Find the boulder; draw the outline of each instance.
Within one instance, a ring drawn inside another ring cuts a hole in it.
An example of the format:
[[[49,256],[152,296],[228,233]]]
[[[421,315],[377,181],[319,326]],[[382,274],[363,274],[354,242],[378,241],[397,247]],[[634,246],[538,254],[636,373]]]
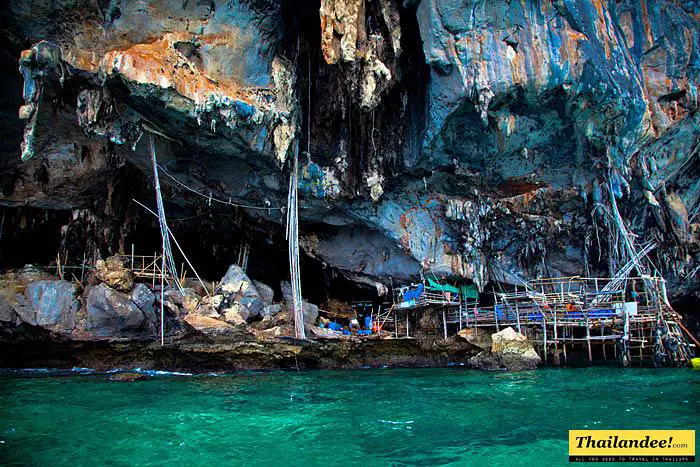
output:
[[[98,279],[114,289],[124,292],[129,292],[133,286],[133,279],[130,270],[126,267],[124,259],[117,255],[109,257],[105,260],[99,259],[95,264],[95,274]]]
[[[4,286],[0,288],[0,323],[7,325],[13,325],[19,322],[20,318],[17,312],[20,308],[25,308],[29,309],[28,302],[25,296],[17,291],[15,286]]]
[[[492,346],[490,350],[484,350],[470,360],[470,365],[477,368],[484,369],[494,369],[503,368],[514,371],[533,369],[540,363],[541,359],[534,349],[532,342],[529,341],[526,336],[516,332],[512,327],[508,327],[497,333],[491,335]]]
[[[215,318],[194,314],[188,314],[184,319],[184,321],[197,330],[205,334],[223,334],[231,331],[235,328],[230,324]]]
[[[249,321],[259,316],[260,312],[265,305],[265,303],[254,284],[241,268],[236,265],[231,265],[216,289],[216,294],[222,296],[220,304],[215,308],[222,310],[230,307],[235,303],[241,305],[238,311],[244,320]]]
[[[261,310],[260,314],[263,318],[270,317],[271,317],[277,314],[282,311],[282,304],[278,303],[276,304],[268,305]]]
[[[185,293],[182,300],[182,307],[186,313],[191,313],[195,312],[201,300],[199,296],[197,296],[193,289],[184,289]]]
[[[213,287],[211,283],[207,281],[203,280],[201,282],[196,278],[187,277],[183,282],[183,288],[186,290],[190,289],[194,291],[195,294],[201,297],[205,296],[209,293],[213,293]]]
[[[272,304],[274,299],[274,290],[269,286],[259,281],[254,280],[252,281],[258,292],[265,306],[268,306]]]
[[[319,311],[319,307],[305,300],[302,300],[302,310],[305,325],[314,325],[318,319]],[[284,281],[280,284],[287,310],[293,310],[291,286],[289,282]]]
[[[340,339],[340,334],[327,328],[323,328],[315,326],[308,326],[308,329],[314,337],[320,338],[333,339]]]
[[[319,308],[314,304],[310,303],[306,301],[303,301],[303,305],[302,310],[304,318],[304,323],[310,326],[314,325],[317,321],[319,314]]]
[[[164,299],[168,301],[175,305],[180,306],[183,304],[183,295],[177,288],[167,287],[164,292]]]
[[[156,316],[157,313],[154,306],[156,301],[156,297],[149,287],[142,283],[136,283],[133,288],[130,295],[132,302],[148,317]]]
[[[17,315],[14,310],[10,303],[4,296],[0,295],[0,323],[9,323],[14,324],[17,319]]]
[[[483,350],[473,357],[469,358],[469,365],[474,368],[487,371],[491,371],[502,370],[503,368],[501,364],[496,356],[492,354],[490,350]]]
[[[220,308],[224,299],[224,295],[213,295],[210,297],[205,297],[202,299],[201,304],[208,305],[217,310]]]
[[[131,296],[113,289],[103,283],[92,288],[88,293],[86,305],[87,318],[85,324],[85,330],[89,337],[100,338],[140,338],[153,336],[158,317],[153,306],[155,299],[152,293],[153,301],[142,287],[137,287],[135,294]]]
[[[294,335],[294,330],[293,326],[289,325],[278,325],[262,330],[256,332],[256,335],[260,338],[264,339],[268,339]]]
[[[224,276],[219,283],[217,289],[237,292],[242,289],[244,290],[247,288],[254,287],[252,282],[240,266],[236,265],[231,265]]]
[[[68,334],[72,331],[75,326],[76,315],[79,305],[75,296],[76,292],[75,286],[70,282],[59,280],[40,280],[27,285],[24,294],[27,299],[26,306],[19,306],[14,309],[23,321],[29,324],[41,327],[51,331]]]
[[[215,318],[215,319],[220,317],[218,310],[214,308],[211,304],[205,303],[200,303],[192,312],[188,312],[188,315],[192,314],[193,315],[203,316],[206,317]]]
[[[231,324],[236,325],[242,324],[246,322],[242,315],[243,307],[239,303],[235,303],[230,307],[222,310],[222,315],[225,321]]]
[[[492,346],[491,333],[481,328],[464,328],[458,332],[458,336],[473,345],[483,350],[490,350],[491,346]]]
[[[57,276],[53,276],[37,266],[32,264],[26,264],[21,270],[17,271],[14,275],[19,283],[28,284],[35,281],[44,280],[55,280]]]
[[[163,303],[164,307],[174,316],[180,317],[181,313],[180,311],[182,302],[182,294],[177,290],[173,288],[166,287],[163,296]],[[161,297],[159,288],[155,292],[155,298],[158,303],[157,307],[160,308],[160,301]]]

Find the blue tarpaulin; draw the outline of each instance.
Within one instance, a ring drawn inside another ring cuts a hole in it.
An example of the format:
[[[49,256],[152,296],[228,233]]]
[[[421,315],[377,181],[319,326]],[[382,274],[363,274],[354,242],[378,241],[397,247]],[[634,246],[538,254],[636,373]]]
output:
[[[419,284],[415,289],[411,289],[403,293],[402,299],[403,303],[409,301],[413,299],[418,299],[421,295],[424,289],[424,285],[423,284]]]

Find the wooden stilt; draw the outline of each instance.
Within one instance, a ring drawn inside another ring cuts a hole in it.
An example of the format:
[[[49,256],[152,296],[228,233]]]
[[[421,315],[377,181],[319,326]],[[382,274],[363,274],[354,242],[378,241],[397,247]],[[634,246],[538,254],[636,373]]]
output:
[[[603,337],[602,342],[602,350],[604,361],[607,362],[606,349],[606,342],[604,338],[604,321],[601,321],[601,337]]]
[[[626,342],[625,349],[625,353],[622,355],[623,363],[626,367],[628,365],[630,360],[629,345],[629,334],[630,330],[629,325],[629,314],[626,310],[624,313],[624,325],[623,338]]]
[[[543,331],[543,360],[546,365],[547,362],[547,328],[546,321],[544,317],[544,314],[542,314],[543,319],[542,323]]]
[[[460,297],[459,306],[458,312],[459,314],[458,319],[459,327],[460,332],[462,329],[462,302]]]
[[[409,328],[409,314],[407,310],[406,315],[406,337],[410,337]]]
[[[564,363],[567,364],[568,357],[567,357],[566,338],[566,328],[564,327],[563,331],[564,331],[563,350],[564,359]]]
[[[443,329],[444,339],[447,340],[447,324],[446,315],[444,307],[443,307],[442,311]]]
[[[86,265],[86,255],[87,254],[83,253],[83,259],[81,269],[81,280],[80,278],[81,283],[84,283],[84,277]],[[133,271],[133,266],[132,269]]]
[[[592,353],[590,335],[590,330],[589,319],[587,315],[586,320],[586,337],[588,350],[588,354],[589,364],[592,364]]]
[[[554,350],[556,356],[557,354],[557,361],[558,359],[558,339],[557,320],[557,316],[556,311],[553,316],[553,324],[554,344]]]
[[[394,311],[394,321],[395,333],[395,337],[398,338],[398,322],[397,311]]]
[[[160,301],[160,334],[161,346],[165,345],[164,344],[164,287],[165,273],[164,275],[165,267],[165,251],[163,253],[161,260],[161,278]],[[165,244],[163,248],[165,249]]]
[[[498,306],[494,306],[494,316],[495,322],[496,332],[499,332],[499,328],[498,311],[499,307]]]

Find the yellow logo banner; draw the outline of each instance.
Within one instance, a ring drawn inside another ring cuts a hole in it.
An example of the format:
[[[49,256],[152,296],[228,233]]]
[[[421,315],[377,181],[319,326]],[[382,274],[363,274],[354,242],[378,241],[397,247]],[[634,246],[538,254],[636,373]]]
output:
[[[569,430],[569,461],[574,462],[612,462],[616,461],[679,462],[695,462],[695,430]]]

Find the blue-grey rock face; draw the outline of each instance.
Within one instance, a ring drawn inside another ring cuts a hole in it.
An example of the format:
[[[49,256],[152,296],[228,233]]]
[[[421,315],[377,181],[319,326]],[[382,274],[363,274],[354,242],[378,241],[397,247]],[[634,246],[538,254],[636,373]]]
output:
[[[700,32],[696,12],[673,2],[647,2],[643,0],[624,2],[568,1],[539,2],[423,0],[418,7],[417,14],[426,61],[430,65],[429,108],[424,141],[428,157],[448,166],[454,157],[482,170],[491,163],[495,171],[505,178],[537,173],[537,177],[563,186],[576,184],[587,177],[592,158],[589,153],[609,146],[615,168],[624,172],[630,156],[642,146],[697,109]]]
[[[21,54],[20,69],[25,81],[24,92],[25,105],[20,109],[20,118],[27,120],[21,158],[27,162],[35,156],[36,148],[47,137],[37,125],[43,93],[52,94],[78,76],[83,82],[77,110],[79,123],[86,133],[99,136],[116,144],[133,148],[142,134],[142,123],[147,120],[150,129],[173,140],[184,140],[196,135],[181,131],[183,123],[202,128],[207,137],[195,145],[220,151],[269,155],[271,160],[285,160],[292,140],[296,118],[291,100],[293,73],[286,61],[276,56],[274,49],[282,34],[278,6],[275,10],[265,2],[217,1],[208,2],[120,1],[111,3],[105,11],[69,2],[40,2],[32,5],[16,2],[12,7],[12,19],[23,33],[38,43]],[[112,79],[125,86],[132,102],[129,109],[120,109],[113,96],[95,91]]]
[[[4,203],[82,209],[73,223],[95,224],[94,231],[120,232],[107,241],[114,250],[129,233],[112,218],[129,208],[105,204],[135,195],[115,168],[127,166],[150,177],[148,133],[154,136],[169,208],[190,216],[208,213],[214,236],[258,222],[269,232],[282,231],[290,158],[300,145],[300,210],[302,246],[307,254],[359,281],[389,283],[388,277],[411,278],[421,273],[467,277],[482,285],[494,280],[513,283],[540,275],[611,274],[651,238],[658,244],[652,258],[676,289],[693,287],[699,257],[697,213],[700,194],[698,75],[700,68],[700,10],[695,2],[568,0],[477,1],[473,0],[324,0],[316,5],[259,0],[176,2],[113,1],[104,11],[81,4],[65,16],[71,2],[38,2],[34,9],[12,3],[16,29],[37,42],[21,58],[25,103],[19,114],[26,120],[23,154],[30,162],[15,169],[19,174],[6,191]],[[248,225],[233,225],[227,200],[247,205]],[[49,113],[48,101],[62,103]],[[113,222],[109,231],[99,222]]]
[[[76,289],[73,283],[61,280],[42,280],[28,284],[24,293],[27,298],[26,305],[16,307],[17,313],[24,322],[52,331],[64,334],[70,334],[76,326],[76,314],[79,304],[76,298]]]
[[[149,338],[153,336],[155,324],[158,318],[153,305],[155,298],[145,285],[137,284],[130,295],[117,291],[102,283],[92,288],[88,294],[85,306],[87,314],[84,330],[90,338],[104,339],[125,338]]]
[[[316,233],[301,240],[306,253],[329,264],[343,264],[342,271],[354,280],[362,276],[379,277],[386,277],[391,276],[397,280],[407,280],[418,275],[420,271],[420,264],[411,256],[406,254],[398,245],[399,239],[387,238],[386,234],[374,229],[354,227],[355,228],[342,228],[325,233]],[[391,231],[391,228],[385,228],[384,232]]]
[[[231,265],[217,287],[216,293],[223,296],[219,309],[222,312],[227,309],[233,307],[243,320],[250,320],[256,318],[264,307],[268,304],[258,291],[255,285],[239,265]]]

